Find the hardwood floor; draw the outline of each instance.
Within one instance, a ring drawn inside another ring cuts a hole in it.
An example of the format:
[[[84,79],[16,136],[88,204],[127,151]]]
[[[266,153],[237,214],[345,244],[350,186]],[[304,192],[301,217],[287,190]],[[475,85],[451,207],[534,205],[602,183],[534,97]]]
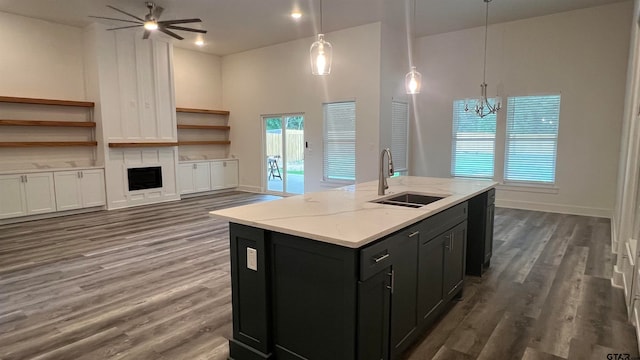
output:
[[[268,195],[230,193],[225,195],[199,197],[170,203],[113,211],[106,211],[0,226],[0,359],[227,359],[227,338],[231,335],[231,319],[228,235],[226,222],[208,217],[208,210],[274,199]],[[610,287],[612,263],[609,220],[604,219],[497,208],[495,223],[495,248],[491,269],[481,278],[468,277],[463,298],[405,355],[408,359],[605,359],[607,353],[628,353],[638,357],[634,328],[627,322],[622,290]]]

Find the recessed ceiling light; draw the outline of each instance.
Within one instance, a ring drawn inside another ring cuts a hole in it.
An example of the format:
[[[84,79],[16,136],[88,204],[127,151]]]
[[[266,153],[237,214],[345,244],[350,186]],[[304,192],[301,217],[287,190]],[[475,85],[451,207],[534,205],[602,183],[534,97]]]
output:
[[[291,17],[296,20],[300,19],[302,16],[302,14],[298,11],[294,11],[291,13]]]

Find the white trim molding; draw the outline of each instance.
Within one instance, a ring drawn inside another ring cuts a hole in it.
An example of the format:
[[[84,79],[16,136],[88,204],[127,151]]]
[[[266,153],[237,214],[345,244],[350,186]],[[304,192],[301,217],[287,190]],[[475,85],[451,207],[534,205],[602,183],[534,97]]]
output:
[[[589,216],[605,218],[611,218],[612,213],[612,209],[599,208],[568,205],[563,205],[548,203],[543,203],[531,202],[516,200],[504,200],[496,199],[496,206],[499,207],[527,210],[539,211],[568,214],[585,216]]]

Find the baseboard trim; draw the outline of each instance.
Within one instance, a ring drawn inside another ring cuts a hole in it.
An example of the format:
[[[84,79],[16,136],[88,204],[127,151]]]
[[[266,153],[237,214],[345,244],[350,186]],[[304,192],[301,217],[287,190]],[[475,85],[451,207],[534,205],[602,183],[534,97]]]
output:
[[[623,278],[623,274],[619,270],[617,265],[613,265],[613,272],[611,280],[611,285],[616,288],[619,288],[624,289]]]
[[[236,190],[241,191],[256,193],[264,193],[262,187],[258,186],[241,185],[237,187]]]
[[[566,214],[597,217],[606,218],[611,219],[612,213],[611,209],[596,208],[576,206],[552,204],[510,200],[500,200],[496,199],[496,206],[499,207],[526,210],[540,211]]]
[[[98,211],[104,210],[107,208],[104,206],[99,206],[95,207],[85,208],[72,210],[62,211],[57,211],[43,214],[22,216],[18,217],[4,219],[0,220],[0,225],[5,225],[36,220],[46,219],[79,214]]]
[[[148,199],[147,200],[134,203],[126,202],[118,202],[114,204],[110,204],[107,209],[109,210],[113,210],[125,208],[135,207],[147,205],[158,204],[168,202],[181,200],[180,195],[172,195],[163,197]]]

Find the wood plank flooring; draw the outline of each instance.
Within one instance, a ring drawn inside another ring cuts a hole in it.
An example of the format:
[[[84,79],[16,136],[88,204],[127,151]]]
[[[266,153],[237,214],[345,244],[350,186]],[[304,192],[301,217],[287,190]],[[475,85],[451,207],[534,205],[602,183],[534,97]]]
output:
[[[0,359],[159,359],[226,359],[228,352],[227,339],[231,334],[231,306],[227,223],[207,216],[214,209],[270,200],[273,196],[235,192],[221,195],[197,197],[176,202],[112,211],[106,211],[0,226]],[[627,322],[622,290],[610,287],[612,263],[609,220],[604,219],[497,208],[495,223],[495,249],[491,268],[482,278],[468,277],[463,299],[438,321],[423,340],[406,353],[405,359],[605,359],[608,353],[627,353],[638,357],[634,328]]]

